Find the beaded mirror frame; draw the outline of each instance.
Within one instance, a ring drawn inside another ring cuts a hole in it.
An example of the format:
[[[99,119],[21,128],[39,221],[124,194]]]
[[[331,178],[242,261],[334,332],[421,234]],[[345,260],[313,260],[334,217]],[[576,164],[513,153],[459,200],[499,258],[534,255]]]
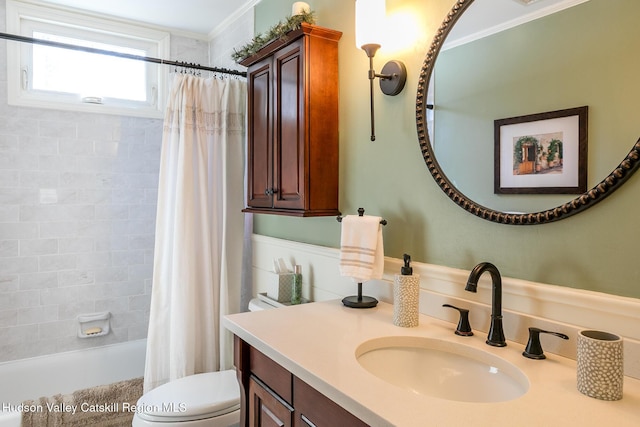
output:
[[[571,200],[554,208],[532,213],[508,213],[485,207],[475,202],[458,190],[449,180],[442,170],[437,161],[428,134],[426,118],[428,88],[437,57],[447,36],[455,24],[465,11],[475,0],[458,0],[446,17],[435,35],[430,48],[425,57],[419,77],[416,101],[416,121],[419,144],[426,166],[439,187],[453,202],[470,213],[483,219],[497,223],[515,225],[532,225],[548,223],[564,219],[581,212],[597,204],[613,193],[629,179],[640,166],[640,138],[634,145],[627,155],[614,170],[595,186]]]

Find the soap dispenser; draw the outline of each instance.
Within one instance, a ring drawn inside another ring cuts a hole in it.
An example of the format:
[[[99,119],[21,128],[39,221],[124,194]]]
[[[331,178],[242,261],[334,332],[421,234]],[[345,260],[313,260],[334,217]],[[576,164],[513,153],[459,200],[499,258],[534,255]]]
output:
[[[393,321],[394,325],[404,327],[414,327],[419,325],[419,275],[413,275],[413,270],[410,265],[411,261],[410,255],[404,254],[403,256],[404,264],[399,275],[395,275],[394,286],[394,306]]]

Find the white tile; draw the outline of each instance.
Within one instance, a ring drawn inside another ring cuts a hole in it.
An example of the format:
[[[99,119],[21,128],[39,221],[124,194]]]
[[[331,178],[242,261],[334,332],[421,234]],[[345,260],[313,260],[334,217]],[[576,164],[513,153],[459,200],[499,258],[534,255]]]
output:
[[[2,240],[0,243],[0,257],[15,257],[19,255],[19,240]],[[0,213],[2,209],[0,206]]]
[[[0,355],[3,357],[0,360],[7,360],[5,353],[4,346],[7,345],[12,346],[23,345],[30,342],[36,341],[38,338],[38,325],[21,325],[13,327],[0,328]]]
[[[78,126],[74,123],[68,122],[54,121],[38,120],[38,135],[42,137],[70,138],[77,138],[77,130]]]
[[[77,329],[77,323],[75,319],[68,319],[56,321],[39,323],[39,339],[49,339],[58,338],[66,336],[72,336],[76,335]]]
[[[77,301],[75,302],[68,302],[57,305],[58,311],[58,319],[61,320],[77,319],[78,315],[86,313],[91,313],[99,311],[103,311],[97,307],[97,302],[93,301]]]
[[[15,152],[19,151],[19,141],[17,135],[0,135],[0,152]]]
[[[32,189],[18,188],[0,188],[0,204],[13,205],[28,204],[32,204],[36,203],[37,199],[37,191]]]
[[[25,274],[34,273],[38,271],[38,262],[37,257],[8,257],[4,258],[0,258],[0,270],[4,275],[11,274]],[[0,224],[0,234],[2,234],[2,227]]]
[[[78,230],[79,222],[68,222],[45,222],[38,225],[40,238],[62,238],[71,236],[76,237],[78,234]]]
[[[32,135],[20,135],[19,137],[20,151],[24,153],[31,153],[39,155],[46,154],[58,154],[58,139],[56,138],[39,137]]]
[[[60,287],[72,286],[87,285],[95,283],[95,272],[88,270],[68,270],[64,271],[58,271],[58,282]]]
[[[145,264],[139,263],[141,264],[131,265],[128,268],[128,274],[130,280],[138,280],[143,281],[148,278],[151,278],[153,273],[153,269],[152,265]],[[138,261],[143,261],[139,259]]]
[[[125,267],[108,267],[106,268],[100,268],[95,270],[96,278],[96,283],[101,284],[99,283],[113,284],[117,282],[124,282],[128,280],[128,269]]]
[[[110,267],[112,263],[111,260],[111,252],[87,252],[85,253],[81,253],[75,254],[76,262],[76,266],[79,270],[83,270],[94,271],[98,269]]]
[[[108,311],[112,313],[123,313],[129,310],[129,297],[115,297],[117,298],[100,299],[95,301],[95,312],[101,312]]]
[[[58,306],[54,305],[50,306],[45,306],[24,308],[17,310],[17,325],[39,324],[45,322],[58,321]]]
[[[7,188],[15,187],[19,187],[20,183],[20,171],[14,170],[0,170],[0,187]]]
[[[129,297],[129,310],[136,310],[149,311],[150,309],[151,297],[148,293],[144,295],[137,295]]]
[[[72,254],[65,254],[63,255],[44,255],[38,257],[39,267],[39,271],[44,272],[50,272],[54,271],[76,269],[76,255]]]
[[[129,243],[127,240],[120,237],[110,236],[103,236],[95,239],[96,243],[96,252],[105,251],[116,251],[125,250],[129,249]]]
[[[57,254],[58,250],[58,239],[21,239],[20,242],[20,255],[23,256],[44,255]]]
[[[50,272],[44,272],[24,274],[20,274],[20,290],[27,290],[53,288],[58,286],[58,273],[54,271]]]
[[[43,188],[51,188],[57,186],[60,180],[60,173],[57,171],[26,170],[25,170],[20,170],[20,187],[25,188],[34,188],[38,189]]]
[[[71,237],[67,238],[62,238],[58,239],[58,250],[60,254],[73,253],[81,253],[93,252],[95,245],[95,240],[91,238],[82,238]]]
[[[133,251],[118,251],[112,252],[112,258],[111,258],[113,266],[124,266],[143,265],[145,262],[145,252],[142,250],[135,250]],[[131,277],[131,268],[129,271]]]
[[[9,310],[0,310],[0,328],[6,328],[18,325],[18,311],[14,309]]]
[[[79,292],[79,286],[69,286],[67,287],[61,287],[44,289],[40,290],[40,303],[43,305],[53,305],[72,304],[80,301]]]
[[[77,166],[78,160],[75,156],[65,155],[40,155],[39,158],[39,169],[43,171],[72,171],[77,170]]]
[[[144,284],[139,281],[134,282],[117,282],[105,284],[103,288],[104,296],[107,297],[130,296],[140,295],[144,294],[145,290]]]
[[[65,155],[74,155],[78,156],[85,155],[94,155],[94,146],[93,142],[90,137],[86,139],[66,138],[58,138],[58,153]]]
[[[20,275],[16,274],[8,274],[0,273],[0,293],[4,293],[6,294],[11,292],[15,292],[19,290]],[[3,304],[0,300],[0,306]],[[5,295],[3,299],[7,299]]]

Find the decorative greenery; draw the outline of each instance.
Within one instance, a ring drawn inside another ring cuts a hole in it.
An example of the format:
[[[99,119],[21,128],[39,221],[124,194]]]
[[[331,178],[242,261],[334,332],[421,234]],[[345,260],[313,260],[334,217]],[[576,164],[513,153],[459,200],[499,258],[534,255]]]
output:
[[[526,144],[535,146],[536,156],[540,153],[540,143],[535,137],[531,136],[524,136],[519,138],[514,147],[514,164],[519,164],[523,162],[522,146]]]
[[[258,34],[247,44],[238,50],[235,50],[231,56],[234,61],[238,62],[257,53],[263,47],[272,41],[278,39],[286,39],[286,34],[291,31],[299,29],[302,23],[315,24],[315,11],[306,12],[304,10],[301,14],[288,17],[285,22],[281,21],[272,27],[265,33]]]
[[[548,150],[548,154],[547,158],[548,162],[551,162],[555,160],[557,154],[558,160],[562,160],[563,156],[562,147],[562,141],[557,139],[554,139],[550,141],[550,142]]]

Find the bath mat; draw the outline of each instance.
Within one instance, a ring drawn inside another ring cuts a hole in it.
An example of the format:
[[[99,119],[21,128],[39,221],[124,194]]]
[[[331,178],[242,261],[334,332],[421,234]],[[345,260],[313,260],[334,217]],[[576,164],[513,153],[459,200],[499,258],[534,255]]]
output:
[[[137,400],[142,396],[143,388],[143,378],[137,378],[110,384],[79,390],[67,395],[58,394],[51,397],[42,397],[36,400],[23,401],[24,406],[32,410],[23,412],[22,421],[22,427],[79,427],[83,426],[108,427],[130,427],[132,421]]]

